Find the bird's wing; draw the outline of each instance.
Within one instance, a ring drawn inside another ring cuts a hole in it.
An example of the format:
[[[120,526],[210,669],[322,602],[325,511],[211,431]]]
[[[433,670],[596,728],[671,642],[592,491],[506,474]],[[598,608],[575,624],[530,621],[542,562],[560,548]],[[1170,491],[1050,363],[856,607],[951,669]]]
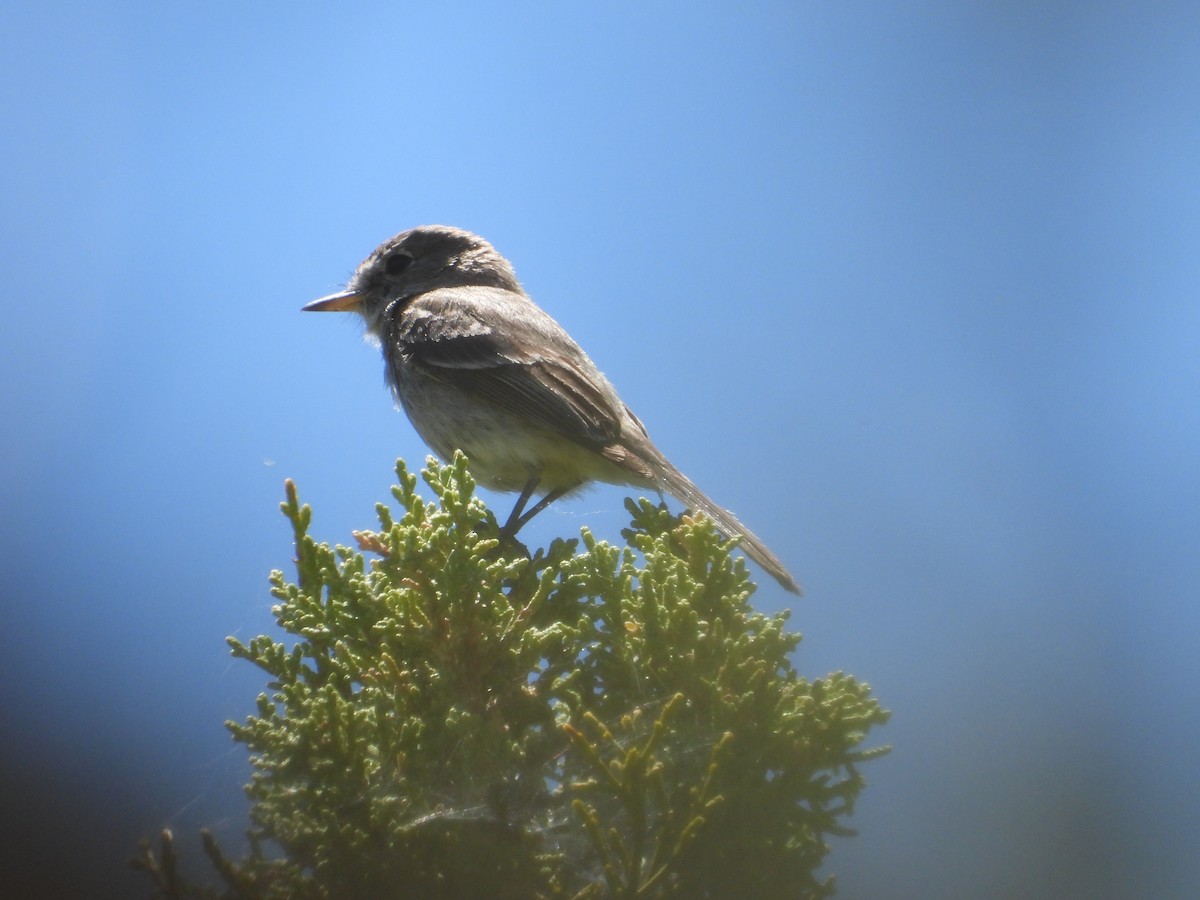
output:
[[[393,321],[392,337],[409,364],[488,403],[586,447],[598,449],[620,437],[624,407],[611,386],[586,355],[561,327],[523,295],[494,288],[453,288],[434,291],[415,297]]]

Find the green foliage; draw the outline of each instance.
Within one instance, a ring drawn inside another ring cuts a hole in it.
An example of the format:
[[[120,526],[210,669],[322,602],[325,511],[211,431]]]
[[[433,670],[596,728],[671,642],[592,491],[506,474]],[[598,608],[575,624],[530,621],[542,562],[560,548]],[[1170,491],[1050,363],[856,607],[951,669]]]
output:
[[[435,499],[424,501],[403,462],[397,464],[399,519],[380,503],[378,531],[355,533],[359,550],[317,543],[308,534],[312,514],[289,481],[283,510],[295,531],[297,580],[271,573],[277,624],[295,640],[290,646],[263,635],[245,644],[230,638],[233,653],[267,672],[271,693],[259,696],[256,715],[228,727],[252,755],[252,852],[233,864],[208,840],[206,847],[226,886],[221,896],[265,898],[792,898],[828,896],[833,884],[814,875],[863,785],[857,764],[883,751],[858,749],[870,727],[887,719],[867,687],[840,673],[811,682],[797,675],[788,658],[801,638],[784,630],[785,616],[754,613],[745,563],[705,518],[677,518],[647,501],[626,502],[632,518],[624,549],[597,540],[584,528],[581,541],[557,541],[531,555],[517,542],[502,543],[495,518],[476,497],[464,457],[443,466],[431,459],[422,474]],[[187,896],[186,889],[164,887],[159,865],[160,896]],[[157,859],[147,847],[139,866],[154,871]]]

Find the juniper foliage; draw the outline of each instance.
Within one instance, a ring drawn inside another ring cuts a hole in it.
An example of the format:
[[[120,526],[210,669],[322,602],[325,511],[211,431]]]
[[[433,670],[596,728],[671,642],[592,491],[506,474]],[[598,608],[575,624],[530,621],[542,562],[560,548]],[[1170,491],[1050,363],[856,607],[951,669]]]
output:
[[[397,462],[397,519],[386,504],[377,505],[378,530],[354,533],[358,547],[329,547],[308,535],[312,514],[288,481],[283,512],[294,527],[297,577],[271,574],[274,613],[290,644],[263,635],[245,643],[229,638],[233,654],[261,668],[271,680],[253,715],[228,727],[252,755],[250,854],[233,863],[206,834],[204,844],[224,884],[219,891],[180,884],[169,833],[158,855],[145,844],[138,865],[157,877],[159,896],[245,898],[715,898],[813,898],[831,895],[834,884],[816,873],[864,787],[858,764],[885,751],[861,748],[869,729],[888,718],[865,684],[838,672],[812,682],[798,675],[789,659],[801,638],[784,627],[787,616],[755,613],[745,562],[705,518],[674,517],[660,504],[626,501],[631,520],[624,548],[598,540],[584,527],[579,540],[557,540],[532,554],[517,542],[502,543],[496,518],[478,498],[462,455],[443,465],[431,458],[421,474],[434,499],[418,495],[418,478]]]

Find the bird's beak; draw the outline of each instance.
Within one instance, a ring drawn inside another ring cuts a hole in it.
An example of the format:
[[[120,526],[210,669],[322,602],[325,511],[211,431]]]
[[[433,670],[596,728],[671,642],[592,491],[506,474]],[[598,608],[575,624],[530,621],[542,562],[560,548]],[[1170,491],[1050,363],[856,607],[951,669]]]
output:
[[[317,299],[303,306],[301,311],[359,311],[363,298],[362,294],[356,291],[343,291]]]

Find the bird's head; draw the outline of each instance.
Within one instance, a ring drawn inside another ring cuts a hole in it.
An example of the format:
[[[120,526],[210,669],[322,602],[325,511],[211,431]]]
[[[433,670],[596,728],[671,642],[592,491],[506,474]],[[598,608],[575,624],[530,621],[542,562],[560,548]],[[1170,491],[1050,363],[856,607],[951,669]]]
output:
[[[391,304],[437,289],[467,286],[496,287],[520,293],[522,290],[510,263],[485,240],[477,235],[455,227],[434,225],[417,227],[401,233],[382,243],[361,263],[343,291],[320,298],[304,306],[303,311],[352,311],[363,315],[370,333],[377,334],[384,314]]]

